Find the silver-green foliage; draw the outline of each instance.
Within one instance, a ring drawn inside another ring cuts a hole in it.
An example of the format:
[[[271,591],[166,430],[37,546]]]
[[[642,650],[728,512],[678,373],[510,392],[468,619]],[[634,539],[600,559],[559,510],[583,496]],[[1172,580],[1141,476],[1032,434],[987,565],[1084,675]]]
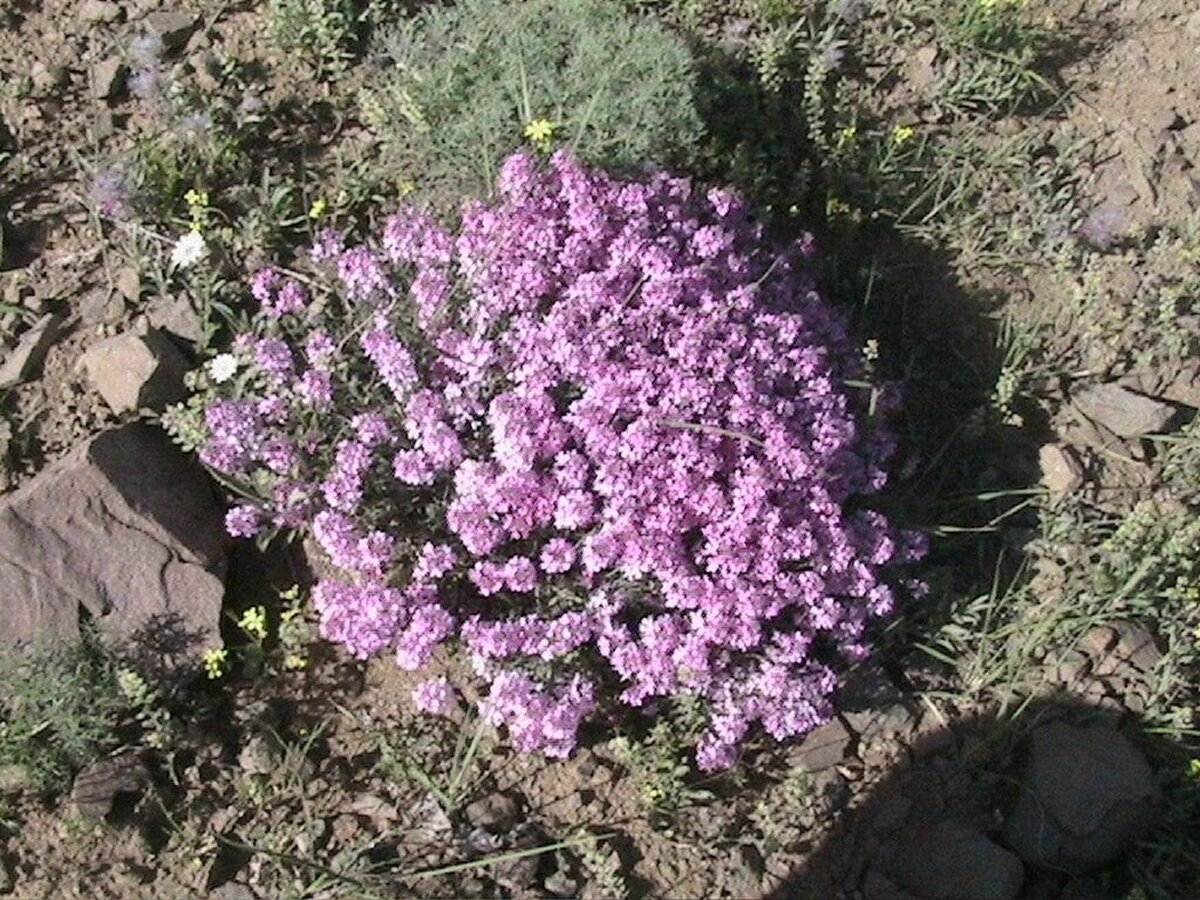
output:
[[[269,0],[268,12],[272,35],[283,50],[306,54],[317,70],[318,75],[328,76],[343,73],[352,57],[359,17],[351,0]]]
[[[77,645],[62,645],[24,651],[0,650],[0,766],[20,766],[37,789],[51,791],[65,787],[74,772],[116,744],[116,730],[123,705],[114,665],[90,639]]]
[[[703,127],[692,97],[698,72],[685,43],[657,22],[624,11],[617,3],[600,0],[538,0],[517,4],[488,0],[468,0],[448,9],[437,7],[383,35],[380,71],[363,93],[364,112],[375,127],[385,156],[396,165],[400,177],[444,199],[489,190],[499,161],[525,141],[524,126],[537,119],[553,125],[553,146],[569,148],[586,161],[617,167],[686,162],[698,149]]]

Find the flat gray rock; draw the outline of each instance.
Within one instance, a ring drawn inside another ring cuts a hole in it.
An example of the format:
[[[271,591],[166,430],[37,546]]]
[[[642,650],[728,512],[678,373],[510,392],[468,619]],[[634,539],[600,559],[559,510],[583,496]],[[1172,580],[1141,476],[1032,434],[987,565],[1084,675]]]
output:
[[[56,313],[47,313],[22,334],[14,348],[6,353],[0,365],[0,389],[12,388],[33,376],[57,337],[64,318]]]
[[[1130,438],[1164,431],[1174,419],[1174,409],[1169,405],[1129,390],[1115,383],[1092,386],[1074,395],[1073,402],[1077,409],[1090,420],[1107,428],[1120,437]]]
[[[164,433],[149,425],[133,424],[97,436],[0,501],[0,610],[0,642],[12,645],[41,640],[72,640],[78,636],[82,617],[94,620],[104,634],[118,642],[152,671],[170,671],[195,664],[205,650],[220,645],[219,625],[228,548],[219,507],[204,472],[169,443]]]

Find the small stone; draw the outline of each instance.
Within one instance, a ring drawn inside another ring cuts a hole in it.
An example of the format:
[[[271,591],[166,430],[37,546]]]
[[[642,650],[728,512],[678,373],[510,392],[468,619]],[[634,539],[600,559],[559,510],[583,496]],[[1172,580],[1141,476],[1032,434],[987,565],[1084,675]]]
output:
[[[893,858],[889,873],[899,886],[927,900],[1012,900],[1019,895],[1024,879],[1024,868],[1019,858],[972,828],[953,822],[945,821],[917,830],[902,841],[899,851]]]
[[[835,718],[810,732],[789,755],[789,760],[798,767],[808,772],[818,772],[836,765],[844,760],[853,736],[839,718]]]
[[[110,101],[115,99],[123,88],[127,68],[119,56],[110,56],[94,66],[91,72],[91,95],[94,99]]]
[[[1113,652],[1121,659],[1127,662],[1140,672],[1145,673],[1152,671],[1161,660],[1163,655],[1153,635],[1146,629],[1128,622],[1119,622],[1112,625],[1117,635],[1117,641]]]
[[[359,831],[361,826],[353,815],[343,814],[334,818],[330,830],[332,845],[345,848]]]
[[[937,76],[934,65],[938,55],[938,48],[934,45],[928,45],[918,49],[910,58],[906,68],[907,81],[915,91],[922,92],[936,81]]]
[[[162,11],[151,13],[144,20],[148,31],[161,37],[165,51],[173,52],[186,45],[198,23],[198,17],[192,12],[178,11]]]
[[[193,71],[196,84],[201,90],[209,93],[216,92],[220,87],[221,65],[214,52],[206,50],[195,54],[189,58],[189,64]]]
[[[559,868],[543,881],[544,890],[553,897],[560,898],[573,898],[579,896],[579,882]]]
[[[123,794],[140,794],[149,782],[149,773],[141,759],[132,751],[113,757],[99,760],[85,768],[75,779],[72,787],[71,796],[78,812],[83,818],[98,821],[105,819],[112,810],[116,798]]]
[[[114,412],[119,414],[143,409],[162,410],[168,403],[182,399],[186,392],[182,380],[189,366],[181,353],[161,331],[151,331],[144,335],[124,333],[94,344],[83,354],[82,361],[90,383]]]
[[[1101,625],[1093,627],[1086,632],[1080,642],[1080,649],[1094,659],[1100,659],[1107,655],[1116,644],[1117,638],[1116,632],[1110,627]]]
[[[878,738],[889,738],[902,731],[912,723],[913,719],[912,713],[904,704],[896,703],[880,709],[871,709],[844,713],[844,717],[849,726],[859,737],[860,743],[867,744]]]
[[[412,811],[411,820],[413,824],[412,833],[421,839],[431,843],[445,840],[453,833],[454,827],[442,806],[432,794],[426,794]]]
[[[1074,685],[1078,682],[1089,672],[1091,663],[1089,657],[1083,653],[1075,650],[1066,652],[1053,668],[1053,679],[1059,684],[1069,686]]]
[[[1172,407],[1159,401],[1133,392],[1117,384],[1100,384],[1081,391],[1072,398],[1076,408],[1089,419],[1107,428],[1120,437],[1131,438],[1165,431],[1174,418],[1176,413]]]
[[[13,793],[18,793],[33,788],[33,778],[27,767],[19,764],[5,764],[0,767],[0,794]]]
[[[141,296],[141,279],[137,267],[127,266],[120,269],[117,273],[114,282],[117,291],[127,300],[132,303],[137,303]]]
[[[517,823],[520,812],[520,804],[511,794],[496,792],[475,801],[465,808],[466,820],[476,827],[495,832],[501,832],[509,830]]]
[[[1144,756],[1119,732],[1101,725],[1077,726],[1055,721],[1034,731],[1030,758],[1023,776],[1020,795],[1005,828],[1006,841],[1028,863],[1068,874],[1082,874],[1110,863],[1154,826],[1162,806],[1163,794]]]
[[[80,20],[91,24],[110,23],[118,21],[122,16],[122,9],[117,3],[106,0],[85,0],[77,9],[76,13]]]
[[[258,896],[246,885],[235,882],[228,882],[215,888],[208,893],[209,900],[258,900]]]
[[[40,365],[50,347],[58,335],[63,318],[60,314],[48,313],[40,318],[34,325],[21,335],[15,347],[6,353],[3,361],[0,365],[0,389],[7,389],[15,386],[32,377]]]
[[[112,112],[105,107],[97,110],[92,120],[91,131],[93,138],[97,141],[102,141],[112,136],[116,133],[116,124]]]
[[[1054,444],[1046,444],[1039,449],[1039,461],[1041,472],[1041,483],[1051,494],[1060,495],[1072,493],[1084,485],[1084,470],[1071,449],[1062,445]]]
[[[203,324],[200,316],[187,295],[179,295],[155,298],[147,307],[146,313],[149,324],[182,340],[195,344],[200,341],[203,331]]]
[[[69,79],[69,73],[65,66],[58,64],[48,64],[38,60],[30,67],[30,77],[35,94],[41,96],[52,94],[65,86]]]
[[[269,776],[277,770],[283,761],[283,749],[279,740],[273,732],[261,732],[252,736],[238,754],[238,762],[243,774],[250,776]]]
[[[114,324],[122,320],[126,311],[125,303],[121,296],[105,288],[96,288],[83,296],[78,305],[80,317],[83,323],[88,326],[96,326],[104,324]]]
[[[523,896],[527,890],[535,884],[541,862],[539,853],[524,856],[512,857],[496,862],[492,869],[497,884],[506,889],[514,896]],[[512,847],[512,851],[530,850],[537,846],[537,840],[532,836],[527,836],[516,842]]]
[[[350,806],[350,812],[369,818],[376,821],[385,823],[397,819],[396,804],[385,799],[375,794],[367,793],[354,798]]]

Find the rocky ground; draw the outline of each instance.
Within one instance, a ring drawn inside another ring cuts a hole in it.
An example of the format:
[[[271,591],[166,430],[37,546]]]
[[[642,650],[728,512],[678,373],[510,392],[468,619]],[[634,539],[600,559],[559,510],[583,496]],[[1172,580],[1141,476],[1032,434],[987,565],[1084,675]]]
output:
[[[851,674],[834,720],[792,747],[754,746],[734,774],[707,779],[690,772],[674,718],[596,733],[564,764],[515,754],[464,710],[435,725],[413,714],[403,674],[382,660],[363,666],[312,639],[303,614],[285,615],[309,571],[300,546],[234,547],[221,530],[222,491],[155,424],[165,406],[186,396],[185,373],[210,351],[211,299],[239,296],[174,283],[155,260],[189,214],[180,202],[150,225],[117,229],[102,222],[96,175],[158,136],[154,117],[131,91],[132,40],[157,34],[173,67],[218,118],[241,108],[250,151],[225,186],[242,218],[230,229],[231,265],[251,268],[271,248],[253,215],[303,220],[312,197],[364,194],[353,160],[372,158],[353,97],[370,64],[360,57],[332,81],[269,38],[269,3],[0,2],[0,212],[5,230],[0,270],[0,637],[11,643],[47,631],[66,643],[93,626],[134,651],[87,690],[117,692],[108,732],[47,791],[24,760],[3,756],[22,709],[0,731],[0,892],[16,897],[223,898],[426,896],[888,898],[1200,898],[1200,848],[1190,836],[1200,813],[1196,679],[1200,621],[1194,504],[1200,492],[1198,322],[1200,282],[1200,14],[1185,0],[1064,0],[1012,5],[1051,34],[1039,101],[991,109],[938,20],[852,3],[860,46],[844,48],[845,98],[883,126],[939,135],[939,150],[897,177],[936,186],[941,201],[895,219],[870,262],[881,292],[902,299],[865,327],[908,382],[915,477],[895,500],[934,536],[929,596],[882,637],[881,659]],[[703,40],[756,41],[759,20],[682,3],[643,4]],[[883,218],[856,206],[848,178],[818,236],[846,273],[861,262],[836,249]],[[193,677],[201,656],[224,639],[237,659],[224,679]],[[259,635],[242,615],[261,604],[271,612],[271,636]]]

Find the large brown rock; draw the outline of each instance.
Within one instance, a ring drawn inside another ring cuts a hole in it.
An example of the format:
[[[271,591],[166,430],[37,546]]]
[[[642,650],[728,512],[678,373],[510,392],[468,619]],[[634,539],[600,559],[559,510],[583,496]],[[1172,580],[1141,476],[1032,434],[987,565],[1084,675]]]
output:
[[[1056,721],[1033,731],[1031,752],[1018,799],[1006,825],[1005,836],[1009,845],[1028,863],[1076,876],[1110,864],[1153,828],[1161,811],[1164,798],[1153,771],[1140,751],[1118,731],[1098,725],[1081,726]]]
[[[219,626],[228,548],[220,511],[206,476],[155,428],[135,423],[97,436],[0,501],[0,641],[9,644],[77,637],[82,617],[95,620],[100,629],[151,670],[171,671],[193,664],[206,649],[220,645]]]

